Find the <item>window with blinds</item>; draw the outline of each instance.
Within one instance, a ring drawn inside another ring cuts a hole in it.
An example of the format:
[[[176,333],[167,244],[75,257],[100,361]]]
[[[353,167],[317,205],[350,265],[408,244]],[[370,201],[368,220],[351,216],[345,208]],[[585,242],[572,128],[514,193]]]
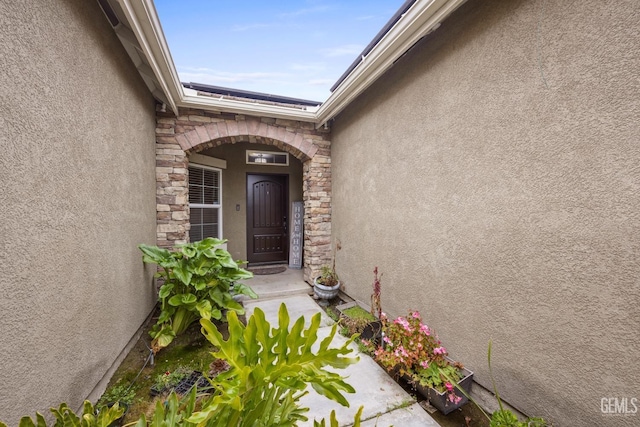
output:
[[[201,240],[207,237],[221,238],[222,234],[221,225],[222,225],[221,216],[221,171],[217,169],[195,165],[189,165],[189,183],[190,229],[190,241],[192,242]]]

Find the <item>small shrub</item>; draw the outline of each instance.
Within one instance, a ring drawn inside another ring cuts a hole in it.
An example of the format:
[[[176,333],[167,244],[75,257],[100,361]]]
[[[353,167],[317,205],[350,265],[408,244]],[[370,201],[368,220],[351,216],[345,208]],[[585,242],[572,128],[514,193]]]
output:
[[[236,281],[253,277],[252,273],[240,268],[239,263],[233,260],[229,252],[219,247],[227,240],[207,238],[202,241],[181,245],[173,252],[158,247],[141,244],[139,248],[143,253],[143,262],[159,265],[162,269],[156,276],[162,278],[164,282],[159,291],[159,300],[161,304],[161,311],[158,321],[150,333],[153,339],[152,346],[154,354],[171,343],[176,336],[184,332],[190,324],[200,318],[221,320],[223,310],[232,310],[244,315],[244,309],[241,304],[234,300],[231,290],[232,284],[234,294],[243,294],[254,298],[258,297],[251,288]]]
[[[163,391],[168,390],[174,387],[180,383],[180,381],[189,376],[194,370],[187,368],[183,366],[179,366],[179,367],[172,371],[167,371],[163,373],[156,376],[155,381],[153,387],[156,391],[160,393]]]
[[[111,387],[106,390],[98,401],[96,406],[103,406],[111,403],[120,402],[130,405],[132,404],[135,398],[136,394],[136,389],[132,387],[122,384],[118,384]]]

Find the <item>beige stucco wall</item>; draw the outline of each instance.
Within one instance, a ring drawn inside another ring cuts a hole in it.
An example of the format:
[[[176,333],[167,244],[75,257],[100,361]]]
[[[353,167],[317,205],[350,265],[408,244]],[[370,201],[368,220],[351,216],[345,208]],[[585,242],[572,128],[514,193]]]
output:
[[[150,312],[154,302],[152,270],[142,264],[138,243],[155,243],[155,121],[154,102],[96,2],[80,0],[1,2],[0,8],[3,24],[0,28],[0,195],[0,248],[0,420],[16,426],[21,415],[49,414],[48,408],[64,401],[76,409],[99,381]]]
[[[640,313],[640,128],[639,33],[640,2],[470,1],[404,57],[388,73],[336,119],[332,129],[333,239],[340,240],[342,248],[337,255],[337,268],[349,294],[368,302],[375,265],[383,274],[382,308],[394,316],[419,308],[453,356],[475,371],[477,380],[490,388],[486,359],[487,343],[493,338],[493,365],[501,396],[526,413],[548,417],[557,426],[597,425],[602,426],[637,425],[640,416],[608,416],[601,414],[601,398],[640,398]]]
[[[302,163],[292,155],[289,155],[289,166],[257,165],[246,165],[246,150],[253,150],[277,152],[284,152],[275,147],[270,145],[239,142],[234,144],[225,144],[218,147],[208,149],[198,154],[207,155],[227,161],[227,168],[222,170],[223,222],[223,237],[228,240],[228,249],[234,259],[247,260],[246,207],[247,196],[246,183],[248,173],[289,175],[289,205],[288,212],[291,212],[291,202],[303,200],[302,179]],[[240,210],[236,210],[236,205],[240,206]]]

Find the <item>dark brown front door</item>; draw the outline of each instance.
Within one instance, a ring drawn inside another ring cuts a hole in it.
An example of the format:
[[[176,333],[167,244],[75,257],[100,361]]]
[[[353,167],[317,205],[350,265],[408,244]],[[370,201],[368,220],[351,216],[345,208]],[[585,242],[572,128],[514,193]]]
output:
[[[270,263],[287,262],[288,250],[287,213],[288,202],[287,198],[288,192],[288,175],[261,175],[247,174],[247,255],[249,263]]]

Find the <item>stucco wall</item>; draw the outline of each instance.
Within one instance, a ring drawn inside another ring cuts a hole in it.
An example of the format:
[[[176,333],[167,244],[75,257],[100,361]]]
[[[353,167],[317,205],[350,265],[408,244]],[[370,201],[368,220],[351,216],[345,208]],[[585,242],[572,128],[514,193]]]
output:
[[[213,156],[227,161],[227,167],[222,173],[223,217],[223,237],[228,240],[228,250],[235,259],[247,260],[246,215],[246,209],[247,193],[246,189],[247,173],[266,174],[276,174],[289,175],[289,205],[288,212],[291,212],[291,201],[303,201],[302,188],[302,163],[293,156],[289,154],[289,166],[251,165],[246,164],[246,150],[254,150],[280,152],[275,146],[245,142],[239,142],[234,144],[227,144],[206,150],[200,154]],[[240,205],[240,211],[236,210],[236,205]]]
[[[640,415],[623,417],[601,414],[601,398],[640,398],[639,330],[640,274],[640,80],[639,32],[640,2],[499,1],[469,1],[437,30],[414,48],[334,122],[332,130],[333,238],[341,241],[342,250],[337,253],[337,269],[350,295],[368,302],[375,265],[382,271],[382,305],[390,315],[406,314],[408,309],[419,309],[438,333],[451,354],[477,373],[477,380],[490,388],[486,359],[487,344],[492,338],[494,371],[502,397],[526,413],[548,417],[556,425],[637,425]]]
[[[0,183],[0,247],[0,333],[0,420],[14,426],[21,415],[49,414],[48,408],[64,401],[77,409],[149,314],[154,302],[152,269],[143,267],[137,243],[155,243],[155,116],[153,100],[95,0],[0,2],[0,13],[4,25],[0,26]]]

